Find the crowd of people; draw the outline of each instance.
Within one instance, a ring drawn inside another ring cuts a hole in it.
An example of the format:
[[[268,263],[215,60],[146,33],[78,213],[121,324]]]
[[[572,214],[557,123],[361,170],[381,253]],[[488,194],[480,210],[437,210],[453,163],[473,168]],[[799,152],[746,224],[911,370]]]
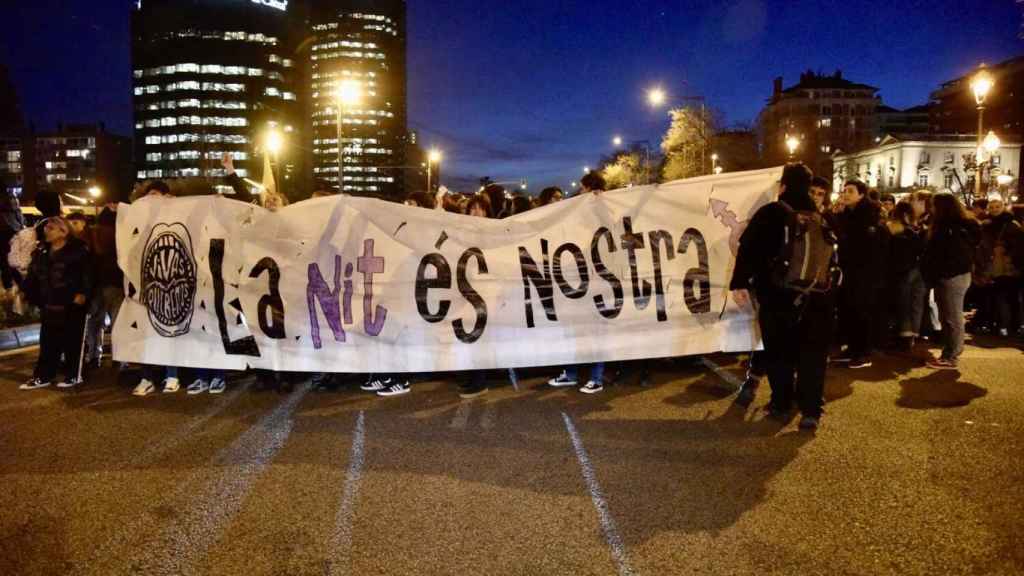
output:
[[[788,421],[795,406],[802,413],[801,428],[816,429],[822,414],[825,373],[829,364],[856,370],[870,367],[878,351],[919,357],[935,370],[957,369],[967,330],[1008,337],[1022,334],[1022,273],[1024,269],[1024,238],[1020,220],[1000,197],[974,200],[969,209],[954,194],[917,191],[898,198],[879,194],[858,180],[847,181],[836,199],[830,182],[816,177],[803,164],[789,164],[783,171],[776,200],[764,206],[750,219],[741,238],[730,288],[737,305],[755,308],[765,349],[751,354],[747,378],[736,400],[748,406],[765,376],[771,388],[768,416]],[[65,213],[58,193],[43,189],[35,199],[42,221],[27,227],[15,199],[6,198],[1,208],[4,289],[16,286],[41,313],[40,351],[32,379],[21,386],[25,391],[47,387],[74,388],[83,384],[87,370],[102,363],[104,330],[113,324],[125,295],[116,253],[116,204],[107,204],[91,223],[82,213]],[[503,218],[564,199],[564,191],[547,187],[535,198],[514,194],[492,184],[474,194],[414,192],[404,201],[408,205],[484,218]],[[568,367],[547,383],[553,387],[575,387],[587,394],[601,393],[605,384],[605,363]],[[180,370],[173,366],[142,366],[132,393],[138,396],[181,391]],[[257,202],[272,212],[289,204],[287,198],[277,193],[253,195],[226,156],[221,160],[237,201]],[[406,394],[412,389],[407,374],[371,374],[359,387],[384,397]],[[186,394],[222,393],[229,382],[224,370],[193,370]],[[462,398],[474,398],[488,391],[488,371],[478,370],[463,374],[458,390]],[[300,375],[257,370],[257,386],[288,392]],[[172,188],[162,180],[141,183],[131,197],[173,197]],[[592,171],[582,179],[580,193],[600,194],[606,187],[600,174]],[[340,386],[339,374],[314,374],[313,385],[326,391]],[[941,355],[926,358],[922,338],[942,343]],[[337,194],[327,183],[317,181],[312,198]],[[648,363],[643,363],[641,381],[648,381]],[[508,377],[515,383],[517,371],[508,369]]]

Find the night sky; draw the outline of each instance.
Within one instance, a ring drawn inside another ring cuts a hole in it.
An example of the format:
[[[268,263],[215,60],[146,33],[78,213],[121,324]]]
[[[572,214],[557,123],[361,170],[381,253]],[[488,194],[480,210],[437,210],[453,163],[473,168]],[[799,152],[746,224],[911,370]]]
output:
[[[667,115],[647,109],[643,91],[658,83],[672,96],[702,95],[732,123],[753,121],[771,90],[773,77],[783,75],[787,86],[796,82],[801,71],[842,69],[846,78],[880,87],[885,104],[902,108],[922,103],[939,83],[959,76],[981,61],[993,63],[1024,53],[1024,40],[1019,39],[1022,6],[1013,0],[902,0],[893,2],[815,0],[635,1],[617,0],[409,0],[409,126],[420,132],[422,142],[444,150],[444,183],[454,188],[471,189],[481,175],[500,181],[528,179],[534,191],[549,183],[565,187],[611,148],[612,135],[657,143],[667,124]],[[29,120],[40,130],[54,127],[57,122],[103,122],[116,133],[131,134],[131,82],[127,0],[3,0],[0,10],[5,25],[0,40],[0,58],[10,68]]]

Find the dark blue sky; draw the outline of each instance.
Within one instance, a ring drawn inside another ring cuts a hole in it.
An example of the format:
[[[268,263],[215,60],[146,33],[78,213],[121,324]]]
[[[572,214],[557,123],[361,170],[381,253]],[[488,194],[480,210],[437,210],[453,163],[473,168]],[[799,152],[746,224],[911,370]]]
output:
[[[846,78],[880,87],[884,103],[900,108],[925,102],[936,85],[964,73],[981,61],[995,62],[1024,53],[1024,41],[1019,39],[1022,7],[1013,0],[901,0],[893,2],[858,0],[637,0],[409,0],[409,106],[411,127],[421,132],[422,142],[445,150],[444,181],[462,188],[484,175],[500,180],[530,179],[532,189],[548,184],[567,185],[611,148],[611,136],[658,141],[668,118],[645,107],[644,90],[659,83],[673,95],[702,95],[731,122],[751,122],[770,93],[773,77],[783,75],[788,86],[807,68],[830,72],[841,67]],[[11,69],[28,117],[40,128],[52,127],[58,121],[105,121],[115,132],[131,133],[128,0],[3,0],[0,15],[6,24],[0,39],[0,57]]]

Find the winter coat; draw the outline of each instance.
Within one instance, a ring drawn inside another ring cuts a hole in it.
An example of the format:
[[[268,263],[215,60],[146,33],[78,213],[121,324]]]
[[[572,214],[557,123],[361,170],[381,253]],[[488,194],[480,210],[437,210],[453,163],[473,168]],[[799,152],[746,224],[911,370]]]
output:
[[[919,267],[927,244],[927,238],[923,231],[914,227],[908,227],[898,222],[889,222],[888,227],[890,234],[888,266],[890,280],[897,282],[910,272]]]
[[[106,208],[98,217],[97,225],[92,228],[93,236],[93,259],[95,263],[96,275],[96,286],[101,287],[110,286],[123,287],[123,273],[119,267],[117,260],[116,233],[116,214],[112,211]]]
[[[999,277],[1019,277],[1022,269],[1021,254],[1024,249],[1024,232],[1011,213],[1005,212],[998,216],[988,219],[981,227],[981,241],[979,245],[975,265],[976,274],[984,281]]]
[[[41,244],[34,254],[24,285],[24,290],[31,303],[41,308],[62,309],[74,305],[74,297],[79,294],[84,295],[87,301],[91,296],[93,285],[93,275],[91,257],[84,243],[70,235],[61,250],[54,250],[46,244]]]
[[[851,209],[845,210],[839,214],[837,220],[839,244],[839,264],[846,278],[852,280],[859,278],[875,281],[879,284],[883,283],[886,270],[886,259],[889,249],[890,234],[882,219],[880,204],[869,199],[865,198]]]
[[[922,274],[927,282],[931,283],[972,272],[976,251],[981,239],[980,225],[973,219],[958,222],[951,225],[936,226],[931,230],[922,262]]]

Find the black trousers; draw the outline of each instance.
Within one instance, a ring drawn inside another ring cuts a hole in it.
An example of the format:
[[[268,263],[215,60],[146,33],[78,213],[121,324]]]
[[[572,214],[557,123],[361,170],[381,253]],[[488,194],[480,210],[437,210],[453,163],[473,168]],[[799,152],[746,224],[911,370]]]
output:
[[[833,330],[834,300],[830,294],[808,294],[800,307],[792,304],[792,299],[782,295],[768,297],[758,296],[759,308],[758,312],[764,347],[761,357],[771,388],[771,403],[776,409],[787,410],[795,404],[805,416],[819,417],[822,412],[825,374],[828,361],[828,350]]]
[[[862,358],[870,355],[873,351],[877,332],[878,316],[884,313],[877,305],[879,294],[878,280],[864,275],[849,275],[844,278],[844,283],[840,290],[840,319],[848,348],[849,355],[854,358]]]
[[[34,372],[35,377],[45,381],[51,381],[56,377],[61,366],[61,358],[64,357],[64,375],[70,379],[80,377],[82,372],[81,359],[85,336],[86,315],[87,311],[85,307],[72,305],[67,307],[43,307],[41,311],[40,352]]]

